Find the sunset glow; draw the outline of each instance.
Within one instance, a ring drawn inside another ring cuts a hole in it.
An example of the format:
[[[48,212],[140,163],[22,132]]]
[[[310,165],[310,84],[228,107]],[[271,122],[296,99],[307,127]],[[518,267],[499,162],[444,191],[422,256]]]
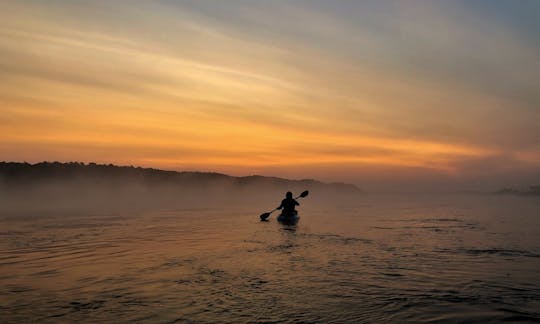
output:
[[[1,1],[0,6],[0,161],[83,161],[146,166],[175,170],[201,170],[243,175],[257,174],[360,183],[389,173],[405,177],[419,173],[452,178],[481,176],[486,169],[508,179],[527,179],[540,175],[540,46],[538,42],[539,22],[529,13],[540,12],[539,2],[520,2],[523,6],[507,13],[510,2],[424,1],[369,2],[333,1],[277,1],[81,2]]]

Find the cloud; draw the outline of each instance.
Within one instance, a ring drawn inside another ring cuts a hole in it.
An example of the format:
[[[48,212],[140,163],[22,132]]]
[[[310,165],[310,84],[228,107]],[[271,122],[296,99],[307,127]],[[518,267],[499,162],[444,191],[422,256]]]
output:
[[[531,170],[540,163],[538,156],[540,94],[536,91],[540,73],[539,50],[534,34],[500,11],[484,10],[488,4],[471,5],[466,2],[403,2],[307,1],[287,2],[227,1],[102,3],[58,2],[49,4],[30,2],[0,4],[0,100],[1,106],[0,128],[6,135],[1,154],[3,159],[115,160],[115,152],[122,152],[123,161],[170,168],[215,168],[236,173],[262,171],[290,174],[343,178],[345,172],[353,179],[387,170],[412,180],[411,173],[449,178],[461,173],[471,178],[483,170],[471,165],[472,160],[502,169]],[[517,11],[527,11],[530,4],[515,7]]]

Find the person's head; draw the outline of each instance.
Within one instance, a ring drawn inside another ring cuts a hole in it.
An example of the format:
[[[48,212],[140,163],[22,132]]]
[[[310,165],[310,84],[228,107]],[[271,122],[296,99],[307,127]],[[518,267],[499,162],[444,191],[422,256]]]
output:
[[[291,199],[293,195],[292,192],[290,192],[290,191],[286,193],[286,198]]]

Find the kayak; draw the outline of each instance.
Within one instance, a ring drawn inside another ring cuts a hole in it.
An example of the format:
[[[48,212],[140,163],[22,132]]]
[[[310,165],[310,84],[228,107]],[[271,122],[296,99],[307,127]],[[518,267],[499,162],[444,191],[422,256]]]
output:
[[[298,214],[299,213],[296,213],[292,215],[288,215],[280,214],[277,219],[278,221],[279,222],[286,225],[294,225],[298,222],[300,217]]]
[[[281,215],[277,217],[278,222],[279,222],[286,225],[295,225],[299,220],[300,216],[296,214],[297,215],[289,216]]]

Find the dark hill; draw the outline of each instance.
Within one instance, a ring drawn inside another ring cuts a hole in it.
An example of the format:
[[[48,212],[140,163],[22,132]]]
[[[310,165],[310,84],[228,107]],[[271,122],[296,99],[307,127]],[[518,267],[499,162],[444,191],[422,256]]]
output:
[[[540,196],[540,185],[535,185],[537,186],[531,186],[527,189],[522,190],[520,189],[505,188],[497,191],[496,190],[495,194],[503,195],[507,195],[528,196]]]
[[[42,162],[34,164],[13,162],[0,162],[0,180],[9,186],[20,186],[39,183],[46,183],[52,181],[66,181],[73,180],[118,182],[127,181],[136,181],[147,184],[166,184],[187,185],[191,187],[196,187],[217,184],[221,185],[228,184],[239,188],[253,185],[279,188],[296,187],[300,186],[315,189],[331,189],[348,193],[361,193],[360,189],[352,184],[338,183],[325,183],[311,179],[295,180],[257,175],[241,177],[236,177],[214,172],[179,172],[129,166],[118,166],[110,164],[104,164],[73,162],[66,163],[54,162]]]
[[[219,173],[205,172],[179,172],[129,166],[120,166],[90,163],[86,164],[78,162],[63,163],[55,162],[43,162],[34,164],[11,162],[0,162],[0,210],[19,210],[47,208],[112,207],[162,207],[166,208],[203,207],[217,204],[222,205],[269,204],[273,205],[289,190],[295,193],[305,190],[311,190],[311,196],[319,201],[339,199],[357,195],[362,191],[354,185],[341,183],[325,183],[314,180],[291,180],[273,177],[257,176],[235,177]]]

